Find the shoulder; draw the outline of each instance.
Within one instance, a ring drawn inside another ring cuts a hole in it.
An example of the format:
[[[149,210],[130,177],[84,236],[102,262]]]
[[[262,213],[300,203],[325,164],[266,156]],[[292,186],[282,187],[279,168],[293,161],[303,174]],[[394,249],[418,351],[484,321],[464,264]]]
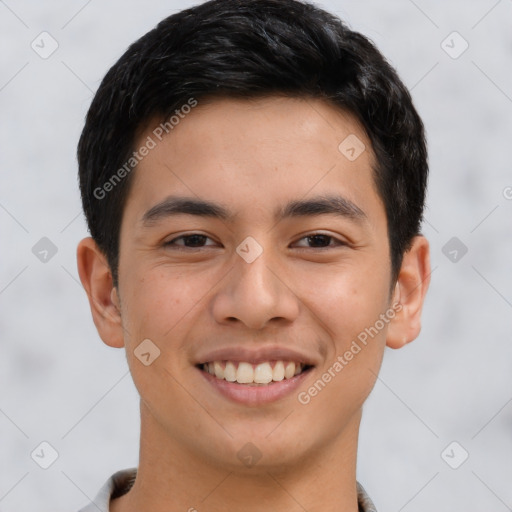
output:
[[[94,500],[86,506],[77,512],[109,512],[109,508],[110,500],[121,496],[127,492],[134,483],[137,472],[137,468],[131,468],[118,471],[111,476],[103,485],[98,492]]]
[[[358,503],[360,512],[377,512],[375,506],[362,485],[358,482],[356,482],[357,486]]]

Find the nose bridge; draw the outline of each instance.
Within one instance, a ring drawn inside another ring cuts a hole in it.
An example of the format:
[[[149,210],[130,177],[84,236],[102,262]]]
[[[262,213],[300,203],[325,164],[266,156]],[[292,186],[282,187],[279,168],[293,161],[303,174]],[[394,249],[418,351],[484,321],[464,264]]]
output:
[[[228,275],[224,286],[216,296],[214,307],[214,315],[219,323],[234,318],[252,328],[261,328],[270,320],[274,318],[285,318],[292,321],[298,313],[297,299],[279,276],[275,259],[269,250],[262,250],[253,260],[255,247],[248,241],[247,246],[242,243],[237,249],[237,254],[234,260],[234,268]],[[246,256],[252,254],[251,258]]]
[[[275,279],[275,275],[271,271],[273,255],[272,253],[270,237],[263,234],[257,234],[255,239],[253,236],[247,236],[236,248],[236,254],[234,257],[235,269],[235,273],[238,279],[234,278],[238,289],[234,292],[239,293],[257,294],[260,295],[259,300],[263,300],[266,294],[270,300],[270,296],[278,291],[275,286],[272,277]]]
[[[258,256],[253,262],[248,262],[241,258],[242,261],[238,261],[236,265],[236,271],[239,277],[237,288],[237,293],[246,293],[255,297],[255,300],[272,302],[279,292],[278,287],[274,281],[278,278],[272,270],[269,251]]]

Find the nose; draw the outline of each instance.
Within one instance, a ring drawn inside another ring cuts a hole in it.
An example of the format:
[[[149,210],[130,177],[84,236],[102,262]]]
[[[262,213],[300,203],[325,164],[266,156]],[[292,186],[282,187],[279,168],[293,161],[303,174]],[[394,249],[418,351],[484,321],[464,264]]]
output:
[[[285,274],[275,260],[271,261],[266,250],[257,259],[249,263],[237,255],[234,266],[222,282],[221,287],[213,297],[213,314],[215,319],[219,324],[223,324],[239,322],[248,328],[257,330],[263,328],[270,323],[283,322],[287,323],[296,319],[300,309],[300,301],[293,291],[292,283],[288,283]]]

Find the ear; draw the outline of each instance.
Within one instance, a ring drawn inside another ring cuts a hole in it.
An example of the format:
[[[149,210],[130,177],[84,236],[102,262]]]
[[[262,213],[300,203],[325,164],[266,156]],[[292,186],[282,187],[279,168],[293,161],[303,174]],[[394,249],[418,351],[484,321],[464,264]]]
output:
[[[117,290],[113,285],[111,271],[106,258],[91,237],[87,237],[80,242],[77,248],[77,263],[79,276],[88,297],[94,323],[100,336],[104,343],[112,347],[120,348],[124,346],[123,329],[121,319],[120,305]]]
[[[419,235],[414,237],[411,249],[404,254],[392,301],[392,305],[396,303],[402,306],[396,308],[397,312],[395,316],[388,326],[386,345],[395,349],[400,348],[412,341],[419,335],[421,328],[421,314],[425,296],[430,282],[430,258],[429,243],[424,236]]]

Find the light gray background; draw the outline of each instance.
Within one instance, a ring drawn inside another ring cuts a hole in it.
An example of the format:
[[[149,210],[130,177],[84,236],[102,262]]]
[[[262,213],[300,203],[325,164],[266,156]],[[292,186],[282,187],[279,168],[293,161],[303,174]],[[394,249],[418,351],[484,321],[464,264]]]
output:
[[[512,510],[512,341],[510,336],[512,304],[512,175],[511,168],[512,112],[512,1],[326,1],[321,4],[376,42],[410,88],[428,132],[431,174],[424,232],[431,242],[433,271],[420,338],[399,351],[387,349],[380,377],[364,409],[357,474],[381,512],[448,510]],[[0,1],[0,112],[0,185],[1,258],[0,275],[0,511],[76,511],[96,495],[99,488],[114,471],[138,465],[138,397],[128,372],[124,352],[104,346],[95,331],[85,294],[77,278],[75,246],[87,234],[79,199],[75,151],[84,116],[101,78],[131,43],[168,15],[193,3],[170,1]],[[58,459],[45,471],[29,455],[44,440],[58,450]],[[48,59],[42,59],[30,46],[42,31],[48,31],[60,46]],[[54,242],[59,251],[44,264],[31,250],[43,236]],[[468,253],[453,263],[441,250],[453,236],[468,247]],[[458,55],[464,42],[450,33],[457,31],[470,45],[458,58],[451,58],[444,49]],[[470,456],[457,470],[449,467],[461,461],[464,449]],[[441,453],[453,441],[461,445],[453,450]]]

